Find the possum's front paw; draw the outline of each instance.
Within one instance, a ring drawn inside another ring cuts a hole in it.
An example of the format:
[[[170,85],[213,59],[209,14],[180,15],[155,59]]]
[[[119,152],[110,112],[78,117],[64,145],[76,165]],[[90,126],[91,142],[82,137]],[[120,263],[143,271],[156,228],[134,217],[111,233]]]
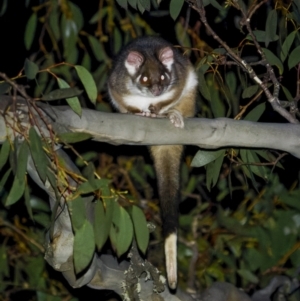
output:
[[[184,128],[184,121],[183,117],[180,112],[176,110],[173,110],[168,113],[168,116],[171,122],[175,127]]]
[[[154,113],[147,111],[143,111],[139,113],[135,113],[135,115],[143,116],[148,117],[156,117],[158,116]]]

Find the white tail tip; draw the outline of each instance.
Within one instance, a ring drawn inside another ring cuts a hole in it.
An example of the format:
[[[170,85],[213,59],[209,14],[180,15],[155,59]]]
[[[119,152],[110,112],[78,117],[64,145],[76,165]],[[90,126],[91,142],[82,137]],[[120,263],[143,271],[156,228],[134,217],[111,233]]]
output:
[[[177,237],[176,233],[171,233],[165,240],[165,252],[166,264],[167,278],[169,286],[172,289],[176,289],[177,285]]]

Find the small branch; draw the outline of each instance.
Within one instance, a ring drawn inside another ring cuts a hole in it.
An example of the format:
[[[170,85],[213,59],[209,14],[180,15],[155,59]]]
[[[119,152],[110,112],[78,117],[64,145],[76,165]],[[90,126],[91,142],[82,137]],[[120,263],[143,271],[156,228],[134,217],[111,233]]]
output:
[[[228,55],[242,67],[246,70],[251,78],[261,87],[265,94],[274,111],[278,112],[282,116],[287,119],[291,123],[297,124],[300,122],[281,106],[278,97],[280,85],[276,77],[273,69],[267,61],[265,56],[261,48],[254,35],[250,26],[250,20],[243,11],[242,9],[236,6],[242,13],[244,17],[244,22],[241,24],[246,25],[248,31],[251,36],[258,51],[261,56],[266,67],[269,75],[274,85],[274,94],[273,96],[267,87],[260,79],[255,72],[252,67],[243,60],[235,53],[232,50],[216,33],[210,26],[207,21],[206,17],[206,13],[203,4],[203,0],[187,0],[187,1],[193,9],[199,13],[200,19],[205,26],[208,32],[210,32],[213,38],[226,50]]]
[[[1,217],[0,221],[0,225],[7,227],[11,229],[17,233],[21,236],[27,241],[31,243],[33,245],[37,247],[41,252],[42,253],[46,252],[45,251],[44,247],[33,239],[25,234],[19,229],[10,223],[6,221],[4,221]]]

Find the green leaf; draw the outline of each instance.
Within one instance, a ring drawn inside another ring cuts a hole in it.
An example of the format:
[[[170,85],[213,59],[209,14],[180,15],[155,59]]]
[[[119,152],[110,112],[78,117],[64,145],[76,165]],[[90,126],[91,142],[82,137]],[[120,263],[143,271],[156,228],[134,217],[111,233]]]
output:
[[[234,95],[236,95],[237,81],[237,80],[236,76],[234,72],[230,71],[231,72],[226,73],[226,79],[225,77],[226,83],[230,91],[231,95],[231,97]]]
[[[66,133],[62,133],[57,135],[57,136],[61,142],[62,141],[65,143],[74,143],[79,142],[93,138],[91,137],[93,136],[87,133],[82,132],[76,133],[78,132],[68,132]]]
[[[183,6],[184,2],[184,0],[171,0],[170,3],[170,8],[169,6],[170,14],[173,20],[176,20]]]
[[[47,173],[48,159],[43,148],[41,138],[37,133],[34,127],[31,127],[29,131],[30,147],[31,152],[34,164],[41,179],[45,184],[45,182],[47,177]]]
[[[281,86],[281,87],[288,101],[290,101],[290,102],[294,100],[294,99],[290,92],[287,88],[282,85]]]
[[[0,17],[3,16],[6,11],[7,7],[8,0],[3,0],[3,1],[0,13]]]
[[[114,200],[109,200],[105,202],[104,201],[105,207],[105,211],[104,208],[103,203],[99,200],[98,200],[95,207],[94,231],[95,235],[95,240],[98,251],[100,251],[103,246],[107,240],[110,230],[112,226],[112,218],[114,210],[115,202]]]
[[[138,0],[139,3],[145,10],[150,11],[151,6],[150,1],[151,0]]]
[[[137,0],[128,0],[129,5],[135,9],[136,9],[137,5]]]
[[[258,42],[265,42],[266,38],[266,32],[264,31],[258,30],[254,30],[253,33],[255,37]],[[271,39],[270,42],[272,42],[278,40],[278,35],[275,35],[275,36],[272,41]],[[251,36],[248,34],[246,38],[247,39],[252,41],[253,40]]]
[[[273,41],[276,36],[277,26],[277,11],[274,9],[273,8],[268,14],[266,22],[266,33],[265,42],[265,46],[268,47],[270,41]]]
[[[142,253],[145,254],[148,246],[149,240],[149,232],[146,221],[145,216],[142,210],[136,206],[132,206],[131,211],[131,215],[135,233],[137,244]]]
[[[259,86],[257,85],[252,85],[254,86],[250,86],[245,89],[244,90],[242,94],[242,98],[250,98],[257,93],[257,92],[259,88]]]
[[[8,255],[8,250],[6,246],[3,243],[0,247],[0,278],[3,279],[3,277],[8,277],[9,275],[9,269],[8,258],[7,253]]]
[[[289,56],[288,61],[288,65],[289,69],[290,69],[296,66],[300,61],[300,46],[298,46],[294,49],[293,50]]]
[[[238,269],[237,272],[242,278],[250,282],[251,283],[258,284],[259,282],[259,281],[258,277],[254,275],[251,271],[244,269]]]
[[[10,149],[10,143],[8,139],[6,139],[2,145],[0,153],[0,169],[1,171],[3,167],[6,163],[9,157]]]
[[[118,257],[119,257],[126,252],[131,244],[133,236],[133,229],[132,222],[129,215],[126,210],[122,207],[118,205],[114,207],[112,222],[113,220],[113,227],[111,228],[114,228],[113,233],[113,240],[115,240],[115,246]]]
[[[253,121],[258,121],[261,116],[265,110],[266,108],[266,104],[264,103],[262,103],[258,105],[252,110],[244,117],[244,120]]]
[[[17,176],[15,176],[12,187],[9,193],[5,203],[5,206],[9,206],[17,202],[22,196],[24,192],[25,186],[25,176],[24,179],[21,181],[19,180]]]
[[[122,46],[122,36],[118,28],[116,27],[115,26],[113,34],[114,48],[114,54],[116,54],[121,50]]]
[[[256,153],[263,158],[268,162],[275,162],[277,158],[270,152],[265,150],[254,150],[255,152]],[[284,169],[284,168],[280,162],[279,160],[276,164],[277,167]]]
[[[210,0],[210,4],[219,10],[220,11],[225,9],[215,0]]]
[[[25,175],[27,168],[27,164],[29,152],[28,145],[26,140],[24,140],[20,146],[19,149],[18,154],[17,165],[16,176],[20,182],[25,180]]]
[[[225,150],[223,150],[223,153],[214,161],[207,164],[206,169],[206,185],[209,191],[216,183],[217,183],[222,165],[224,158]]]
[[[138,1],[138,9],[142,15],[144,13],[145,9],[139,0]]]
[[[88,181],[85,182],[79,185],[77,189],[77,193],[84,194],[90,193],[100,189],[105,188],[107,187],[110,181],[107,179],[94,179],[92,183],[91,183]]]
[[[34,221],[33,215],[32,208],[30,204],[30,195],[29,188],[26,184],[25,188],[24,193],[25,204],[28,214],[32,221],[33,219]]]
[[[297,33],[297,31],[292,31],[287,37],[283,43],[281,50],[280,57],[282,62],[284,62],[289,53],[291,47],[293,43]]]
[[[84,224],[86,220],[86,211],[84,202],[83,198],[79,197],[76,198],[67,202],[67,203],[73,227],[75,232],[84,226]]]
[[[4,188],[4,186],[6,183],[12,171],[12,168],[9,168],[5,173],[2,178],[0,182],[0,193],[2,193]]]
[[[90,35],[89,34],[88,38],[90,45],[92,49],[94,55],[96,59],[100,62],[106,60],[106,56],[103,48],[99,41],[99,40],[94,37]]]
[[[117,0],[117,2],[120,6],[126,10],[127,10],[127,0]]]
[[[282,63],[277,56],[276,56],[269,50],[265,48],[262,48],[263,51],[266,57],[266,58],[270,64],[271,65],[275,65],[279,70],[280,75],[282,75],[284,68]]]
[[[223,150],[219,150],[213,151],[215,150],[210,151],[208,150],[199,150],[194,157],[191,163],[191,166],[194,167],[199,167],[204,166],[215,160],[220,156],[223,156],[224,154],[224,150],[222,149]]]
[[[75,69],[77,72],[78,76],[80,79],[89,98],[94,105],[96,103],[97,95],[97,88],[94,80],[92,76],[86,68],[82,66],[77,65],[76,64]]]
[[[61,297],[59,296],[53,296],[53,294],[48,294],[42,291],[37,290],[36,292],[37,300],[38,301],[61,301]],[[73,300],[75,299],[70,299],[70,301],[77,301],[77,299]]]
[[[31,80],[35,79],[37,74],[39,70],[39,68],[35,63],[31,61],[26,58],[24,66],[25,74],[28,79]]]
[[[207,85],[204,75],[204,73],[199,69],[198,75],[199,83],[199,88],[200,92],[203,96],[204,97],[208,100],[211,101],[211,98],[210,91]]]
[[[84,24],[84,20],[81,9],[75,4],[73,2],[69,2],[69,3],[72,13],[73,20],[74,20],[77,26],[76,27],[77,33],[83,28]]]
[[[88,220],[85,220],[83,224],[80,228],[76,228],[75,232],[74,241],[74,250],[73,252],[74,256],[74,260],[75,270],[77,274],[83,271],[90,263],[93,258],[93,257],[95,250],[95,240],[93,228],[91,224]]]
[[[64,13],[61,18],[61,29],[64,52],[63,54],[65,58],[69,57],[76,47],[78,28],[74,20],[72,19],[68,19]]]
[[[240,154],[242,161],[246,164],[250,164],[246,166],[256,175],[264,179],[267,179],[267,174],[265,169],[264,166],[254,165],[256,163],[261,163],[260,159],[258,157],[254,151],[252,150],[245,149],[241,149]]]
[[[68,98],[81,95],[83,91],[83,90],[78,89],[77,87],[72,87],[74,88],[66,88],[58,89],[54,90],[47,94],[42,96],[41,100],[47,101],[51,101],[56,100]]]
[[[106,222],[104,209],[101,201],[99,199],[96,203],[95,208],[94,228],[95,238],[95,242],[98,250],[99,252],[102,248],[108,237],[108,231],[104,233],[102,224],[103,225]],[[109,229],[108,226],[107,229]]]
[[[31,47],[34,37],[36,29],[37,23],[37,14],[35,13],[33,13],[28,20],[27,24],[26,25],[24,37],[24,41],[26,50],[29,50]]]
[[[61,40],[60,39],[60,35],[59,20],[59,15],[57,7],[52,9],[49,18],[49,25],[56,40],[57,41]]]
[[[71,108],[77,115],[81,116],[82,112],[81,106],[79,101],[78,97],[71,97],[66,99],[67,102]],[[64,80],[60,78],[57,78],[58,84],[60,88],[70,88],[69,84]]]
[[[101,231],[103,232],[102,235],[107,236],[109,235],[111,227],[112,228],[113,228],[112,224],[113,214],[116,206],[118,206],[115,200],[110,198],[110,199],[103,200],[103,204],[105,211],[105,222],[103,223],[101,223]],[[95,218],[97,218],[96,216]]]
[[[5,94],[11,89],[11,85],[9,83],[5,82],[1,83],[0,84],[0,95]]]

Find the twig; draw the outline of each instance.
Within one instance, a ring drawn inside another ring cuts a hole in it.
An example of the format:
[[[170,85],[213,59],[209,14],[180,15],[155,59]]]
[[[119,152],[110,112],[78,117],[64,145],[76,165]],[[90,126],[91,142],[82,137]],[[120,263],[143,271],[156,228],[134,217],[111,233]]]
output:
[[[43,253],[45,252],[45,251],[44,247],[33,239],[28,236],[25,234],[19,229],[10,223],[6,221],[4,221],[1,217],[0,220],[0,225],[10,228],[21,236],[26,240],[28,241],[35,246]]]
[[[226,50],[228,55],[242,67],[246,70],[250,77],[261,87],[265,94],[269,102],[272,106],[275,111],[285,118],[291,123],[296,124],[300,122],[293,116],[284,108],[280,104],[278,97],[280,85],[274,73],[273,69],[267,61],[265,56],[263,52],[254,35],[250,26],[250,18],[248,18],[241,8],[236,6],[242,13],[244,17],[244,21],[243,25],[246,25],[248,31],[251,36],[258,51],[261,56],[266,67],[269,75],[274,85],[274,95],[272,95],[266,85],[262,82],[253,69],[247,62],[243,60],[235,53],[231,49],[216,33],[209,25],[206,18],[206,14],[202,0],[186,0],[194,10],[198,12],[200,17],[201,22],[204,24],[208,32],[210,32],[213,38]],[[253,8],[257,9],[258,7]],[[253,10],[250,12],[253,13]]]

